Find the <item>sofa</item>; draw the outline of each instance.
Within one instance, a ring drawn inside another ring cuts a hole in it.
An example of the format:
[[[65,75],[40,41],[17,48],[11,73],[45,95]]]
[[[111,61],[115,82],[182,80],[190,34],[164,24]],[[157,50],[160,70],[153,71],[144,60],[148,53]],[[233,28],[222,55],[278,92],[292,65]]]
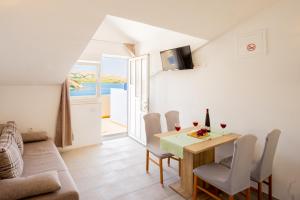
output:
[[[14,177],[10,177],[6,179],[0,178],[0,200],[5,199],[21,199],[44,200],[79,200],[79,194],[76,186],[61,156],[53,142],[47,136],[45,132],[37,132],[35,133],[29,133],[21,134],[23,139],[22,160],[23,168],[21,174],[15,173]]]

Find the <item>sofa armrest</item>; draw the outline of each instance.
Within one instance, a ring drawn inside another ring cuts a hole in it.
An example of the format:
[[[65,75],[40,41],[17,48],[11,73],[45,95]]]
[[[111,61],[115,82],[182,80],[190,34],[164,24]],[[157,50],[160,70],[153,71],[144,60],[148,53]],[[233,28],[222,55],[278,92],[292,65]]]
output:
[[[50,172],[46,172],[26,177],[21,177],[10,179],[6,179],[0,180],[0,200],[20,199],[34,196],[48,193],[58,191],[61,187],[61,185],[56,171],[48,171]]]
[[[35,142],[43,141],[48,140],[48,137],[46,132],[29,132],[27,133],[22,133],[22,138],[24,143]]]

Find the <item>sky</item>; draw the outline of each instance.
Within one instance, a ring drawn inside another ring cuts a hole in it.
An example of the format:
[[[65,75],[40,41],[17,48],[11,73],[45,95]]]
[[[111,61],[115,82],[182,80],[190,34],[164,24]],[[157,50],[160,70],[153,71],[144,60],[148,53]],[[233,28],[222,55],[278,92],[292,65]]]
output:
[[[103,75],[112,75],[116,76],[127,77],[127,71],[128,59],[124,58],[110,57],[103,57],[101,61],[101,69],[100,76]],[[86,65],[79,64],[75,64],[72,69],[72,73],[79,73],[81,72],[90,73],[94,74],[97,70],[97,68],[95,65],[91,65],[85,64]]]
[[[127,73],[128,59],[124,58],[110,57],[102,57],[101,64],[101,70],[100,75],[112,75],[116,76],[127,77]]]
[[[81,72],[95,74],[97,71],[97,67],[94,65],[95,66],[91,65],[76,65],[78,64],[74,65],[71,71],[71,73],[83,73]]]

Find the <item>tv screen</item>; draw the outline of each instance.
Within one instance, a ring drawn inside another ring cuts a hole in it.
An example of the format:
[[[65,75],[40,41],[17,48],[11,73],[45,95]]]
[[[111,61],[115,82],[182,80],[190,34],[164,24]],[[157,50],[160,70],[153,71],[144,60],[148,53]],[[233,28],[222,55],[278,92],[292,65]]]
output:
[[[181,47],[167,50],[163,51],[160,52],[162,62],[162,66],[164,71],[171,70],[178,70],[193,69],[193,64],[192,57],[191,53],[190,46],[183,46],[185,47]]]

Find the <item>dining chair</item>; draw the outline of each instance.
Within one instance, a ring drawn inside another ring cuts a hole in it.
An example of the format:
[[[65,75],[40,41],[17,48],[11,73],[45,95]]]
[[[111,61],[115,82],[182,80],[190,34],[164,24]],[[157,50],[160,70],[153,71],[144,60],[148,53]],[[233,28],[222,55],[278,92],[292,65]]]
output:
[[[265,140],[265,144],[264,149],[262,155],[259,160],[255,161],[252,162],[252,168],[251,175],[250,179],[258,184],[258,190],[257,194],[258,196],[258,200],[262,200],[263,198],[262,189],[263,183],[267,185],[268,185],[268,200],[272,200],[272,175],[273,161],[274,159],[277,146],[281,132],[280,130],[276,129],[275,129],[268,134]],[[231,167],[232,160],[232,156],[219,161],[221,162],[219,163],[229,168]],[[268,181],[265,180],[268,179]]]
[[[161,132],[160,114],[158,113],[149,113],[145,115],[144,115],[146,138],[147,142],[146,143],[146,172],[149,173],[149,160],[153,162],[155,164],[159,166],[160,170],[160,182],[163,186],[163,159],[168,159],[168,160],[173,157],[173,154],[168,153],[161,150],[159,146],[159,139],[154,136],[154,134],[162,133]],[[150,153],[159,159],[159,162],[158,162],[150,157]]]
[[[233,200],[235,194],[246,191],[246,199],[250,200],[250,182],[251,164],[254,153],[255,144],[257,139],[255,135],[246,135],[241,137],[234,142],[234,151],[232,163],[231,168],[227,168],[227,167],[218,163],[214,163],[201,166],[193,170],[194,176],[194,181],[193,200],[197,199],[198,189],[204,192],[213,198],[218,200],[222,199],[217,195],[219,194],[214,194],[206,189],[204,184],[204,187],[198,186],[198,178],[204,182],[202,183],[207,183],[221,190],[229,195],[229,200]]]
[[[166,113],[165,114],[166,121],[167,123],[167,127],[168,131],[174,131],[175,129],[175,124],[180,122],[179,119],[179,112],[174,110],[173,111],[169,111]]]
[[[179,111],[171,110],[173,111],[168,111],[165,115],[167,126],[167,130],[170,131],[174,131],[175,129],[175,124],[180,122],[179,117]],[[172,157],[172,159],[177,160],[179,163],[179,176],[181,176],[181,158],[178,158]],[[168,158],[168,164],[170,167],[170,158]]]

